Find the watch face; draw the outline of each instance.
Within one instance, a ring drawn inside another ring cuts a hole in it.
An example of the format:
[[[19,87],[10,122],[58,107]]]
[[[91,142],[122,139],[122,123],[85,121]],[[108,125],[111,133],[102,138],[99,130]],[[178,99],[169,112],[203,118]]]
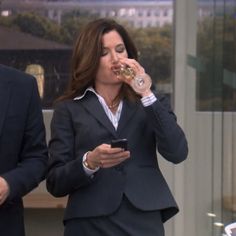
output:
[[[94,170],[98,167],[93,168],[89,165],[86,158],[85,158],[83,162],[84,167],[85,167],[90,170]]]
[[[86,158],[83,162],[84,166],[88,168],[88,166],[89,166],[87,161]]]

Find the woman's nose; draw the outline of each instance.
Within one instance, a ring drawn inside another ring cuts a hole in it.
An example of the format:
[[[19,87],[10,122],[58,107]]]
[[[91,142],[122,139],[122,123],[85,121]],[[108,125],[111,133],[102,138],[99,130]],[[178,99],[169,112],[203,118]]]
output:
[[[119,60],[119,55],[115,52],[113,53],[112,54],[112,63],[117,63]]]

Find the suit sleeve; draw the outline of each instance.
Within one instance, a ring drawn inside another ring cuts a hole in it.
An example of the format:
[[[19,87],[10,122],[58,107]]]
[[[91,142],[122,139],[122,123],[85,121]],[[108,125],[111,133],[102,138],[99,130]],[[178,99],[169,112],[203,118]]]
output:
[[[157,143],[157,148],[159,153],[167,160],[171,162],[176,164],[182,162],[187,158],[188,152],[188,147],[186,138],[184,133],[180,126],[177,124],[176,117],[172,110],[171,111],[169,100],[164,96],[157,96],[158,100],[150,106],[144,107],[148,115],[149,120],[151,124],[154,129]]]
[[[39,96],[38,91],[36,80],[33,78],[28,81],[27,88],[27,94],[30,90],[30,96],[29,101],[20,101],[28,104],[25,124],[22,141],[21,149],[19,153],[17,167],[8,172],[4,173],[2,176],[7,182],[10,188],[10,193],[8,199],[9,201],[16,198],[20,198],[29,192],[34,188],[44,179],[46,172],[48,158],[47,151],[45,136],[45,130],[43,121],[41,105],[41,101]]]
[[[47,177],[47,188],[50,193],[56,197],[60,197],[69,194],[74,191],[78,188],[88,184],[93,181],[92,176],[90,177],[85,174],[82,163],[82,157],[76,157],[74,143],[75,145],[75,133],[73,127],[72,118],[68,108],[66,102],[58,103],[54,111],[53,118],[51,124],[51,139],[49,145],[49,151],[50,155],[49,162],[49,169]]]

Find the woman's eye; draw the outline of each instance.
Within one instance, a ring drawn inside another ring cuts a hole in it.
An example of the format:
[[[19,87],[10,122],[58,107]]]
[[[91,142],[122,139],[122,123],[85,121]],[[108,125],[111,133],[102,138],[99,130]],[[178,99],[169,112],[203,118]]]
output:
[[[125,47],[124,46],[120,46],[116,48],[116,51],[119,53],[121,53],[125,51]]]
[[[106,48],[103,48],[102,51],[101,56],[103,56],[107,55],[108,51]]]
[[[103,49],[101,53],[101,56],[103,56],[107,55],[108,51],[105,49]]]

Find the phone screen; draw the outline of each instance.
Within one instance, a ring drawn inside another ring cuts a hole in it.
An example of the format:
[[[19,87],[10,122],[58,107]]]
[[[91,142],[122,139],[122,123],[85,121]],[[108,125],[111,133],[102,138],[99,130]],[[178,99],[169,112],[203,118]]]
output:
[[[117,147],[124,148],[122,149],[127,150],[128,143],[127,139],[118,139],[116,140],[112,140],[111,142],[111,146],[112,148]]]

